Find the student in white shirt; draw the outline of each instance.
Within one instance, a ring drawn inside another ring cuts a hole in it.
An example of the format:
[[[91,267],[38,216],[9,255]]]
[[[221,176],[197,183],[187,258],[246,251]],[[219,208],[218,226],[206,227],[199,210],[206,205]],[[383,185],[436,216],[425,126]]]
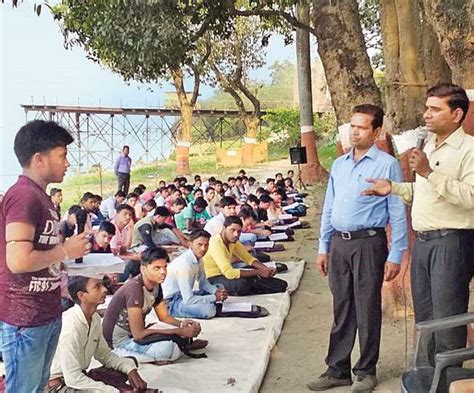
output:
[[[226,217],[231,216],[236,216],[237,214],[236,210],[237,204],[236,200],[232,197],[223,197],[220,202],[220,213],[216,216],[209,220],[204,227],[204,231],[205,230],[213,236],[220,233],[223,227],[224,221]]]
[[[99,209],[103,216],[107,219],[112,219],[115,217],[118,206],[124,202],[126,195],[121,191],[117,191],[114,196],[110,196],[101,202]]]
[[[173,261],[168,267],[167,275],[162,287],[165,300],[167,301],[169,313],[174,317],[206,319],[213,318],[216,314],[216,301],[224,301],[227,297],[227,291],[222,287],[210,284],[206,278],[201,258],[205,255],[208,249],[209,245],[210,234],[203,230],[195,230],[190,236],[190,248]],[[198,290],[193,290],[196,282],[198,285]]]
[[[124,373],[124,381],[128,380],[131,388],[138,391],[146,388],[147,384],[139,375],[134,360],[129,358],[122,358],[113,353],[102,334],[101,319],[96,311],[98,305],[104,303],[107,291],[100,279],[77,276],[69,277],[68,290],[76,305],[62,314],[62,328],[56,353],[51,366],[51,375],[48,388],[57,387],[59,392],[61,384],[65,387],[81,391],[119,392],[118,388],[90,378],[85,372],[90,366],[93,357],[104,366]]]

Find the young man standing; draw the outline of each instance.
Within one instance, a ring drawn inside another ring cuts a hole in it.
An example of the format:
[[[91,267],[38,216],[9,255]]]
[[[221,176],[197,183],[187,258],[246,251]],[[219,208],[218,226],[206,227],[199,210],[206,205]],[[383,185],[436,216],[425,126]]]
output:
[[[329,286],[333,296],[334,321],[330,335],[328,354],[326,358],[327,369],[323,374],[307,383],[309,389],[319,391],[352,384],[351,392],[371,392],[377,384],[376,370],[379,354],[382,321],[381,294],[382,282],[394,279],[399,272],[403,254],[407,247],[407,228],[405,208],[401,199],[397,197],[380,198],[363,196],[361,192],[368,186],[366,179],[381,174],[395,181],[403,179],[397,159],[377,148],[375,142],[382,129],[383,110],[373,104],[355,106],[351,120],[350,138],[353,147],[350,152],[338,158],[332,166],[322,214],[317,267],[323,277],[329,275]],[[351,354],[357,332],[359,337],[360,357],[352,369],[356,379],[353,384],[351,377]],[[391,227],[391,246],[389,251],[385,229],[388,223]]]
[[[207,252],[209,245],[210,234],[203,230],[196,230],[190,236],[190,248],[171,263],[168,268],[167,276],[163,285],[163,289],[164,297],[168,304],[168,308],[171,315],[175,317],[186,317],[202,319],[209,319],[214,317],[216,313],[216,301],[224,301],[227,297],[227,293],[224,288],[210,284],[206,278],[202,262],[202,258]],[[193,290],[195,283],[198,283],[198,290]]]
[[[123,381],[128,380],[132,389],[138,391],[146,388],[147,384],[139,375],[134,360],[129,358],[121,358],[112,352],[102,334],[101,319],[97,312],[97,307],[105,302],[107,290],[99,279],[80,276],[69,277],[68,290],[75,304],[72,308],[64,312],[62,316],[62,329],[59,339],[59,344],[52,363],[51,372],[51,378],[47,386],[51,389],[60,389],[61,385],[73,389],[83,391],[94,391],[108,393],[114,393],[118,391],[117,387],[111,386],[103,382],[94,380],[84,371],[89,369],[93,357],[104,366],[123,373]]]
[[[129,146],[124,146],[122,150],[122,154],[119,156],[114,165],[114,172],[117,178],[118,182],[118,191],[123,191],[124,194],[127,195],[129,190],[130,185],[131,159],[129,156]]]
[[[166,277],[169,258],[165,250],[159,247],[147,249],[142,255],[140,274],[126,282],[115,294],[105,314],[103,322],[103,329],[104,337],[111,347],[120,349],[131,356],[145,356],[155,361],[175,361],[181,356],[181,352],[176,343],[172,341],[161,341],[143,345],[137,342],[151,335],[156,334],[176,335],[188,338],[197,337],[201,330],[200,324],[191,320],[179,321],[169,315],[166,303],[163,298],[161,286]],[[145,326],[145,319],[153,308],[159,320],[175,327],[167,329],[161,329]]]
[[[48,183],[61,183],[69,164],[66,157],[67,147],[73,140],[67,131],[55,123],[37,120],[27,124],[20,129],[15,138],[14,147],[15,153],[23,169],[18,181],[8,191],[1,205],[0,221],[0,320],[3,358],[6,370],[6,391],[14,393],[19,392],[42,392],[48,380],[51,362],[55,352],[61,327],[60,262],[67,259],[74,259],[83,256],[89,252],[90,246],[85,233],[71,237],[62,244],[58,233],[59,215],[46,191]]]
[[[409,165],[416,174],[415,183],[392,182],[388,179],[371,180],[373,187],[366,191],[365,195],[400,195],[406,203],[412,204],[412,224],[416,234],[415,242],[412,254],[411,269],[412,295],[416,322],[448,317],[467,312],[469,301],[469,285],[472,276],[473,254],[471,247],[474,236],[474,138],[465,133],[461,125],[467,114],[469,106],[469,99],[464,89],[453,84],[443,84],[430,88],[427,92],[426,109],[424,116],[428,130],[434,134],[428,141],[423,150],[414,149],[409,159]],[[467,331],[465,326],[438,332],[430,339],[426,358],[420,360],[425,364],[434,365],[434,358],[436,353],[465,347]]]

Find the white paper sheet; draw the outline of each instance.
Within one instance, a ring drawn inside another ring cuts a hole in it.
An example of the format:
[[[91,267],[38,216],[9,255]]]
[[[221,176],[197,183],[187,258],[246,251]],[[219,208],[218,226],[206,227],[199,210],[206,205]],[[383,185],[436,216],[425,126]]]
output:
[[[257,241],[256,243],[255,241],[254,247],[255,249],[268,248],[273,248],[275,243],[273,242],[275,241]]]
[[[293,204],[285,206],[282,207],[282,210],[285,211],[290,209],[295,208],[301,203],[297,202],[294,202]]]
[[[269,238],[271,241],[286,240],[288,239],[288,236],[284,233],[277,233],[270,235]]]
[[[279,220],[284,220],[291,219],[294,217],[290,214],[288,214],[282,213],[284,214],[280,214],[278,217]]]
[[[223,303],[222,308],[222,312],[251,312],[252,308],[252,303],[248,302],[231,302],[227,301]]]
[[[92,253],[83,257],[83,263],[76,263],[75,260],[70,260],[64,261],[68,271],[68,275],[73,276],[81,275],[88,276],[100,276],[101,273],[122,273],[125,268],[125,262],[120,258],[110,253]]]

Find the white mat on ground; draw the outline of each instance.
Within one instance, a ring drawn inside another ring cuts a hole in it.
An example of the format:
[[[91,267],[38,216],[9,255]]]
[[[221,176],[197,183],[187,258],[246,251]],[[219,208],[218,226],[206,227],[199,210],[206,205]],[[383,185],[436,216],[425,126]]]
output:
[[[141,375],[147,380],[150,387],[159,388],[165,393],[204,392],[257,392],[263,380],[269,360],[269,355],[279,336],[290,307],[290,293],[296,290],[304,270],[304,261],[298,262],[286,262],[289,268],[288,272],[277,276],[288,281],[288,292],[281,294],[250,296],[243,298],[235,298],[235,300],[250,302],[266,307],[270,313],[268,317],[256,319],[228,318],[219,318],[207,321],[201,321],[202,331],[200,338],[210,340],[205,352],[209,358],[203,359],[193,359],[183,356],[176,363],[160,367],[146,364],[141,366],[139,370]]]

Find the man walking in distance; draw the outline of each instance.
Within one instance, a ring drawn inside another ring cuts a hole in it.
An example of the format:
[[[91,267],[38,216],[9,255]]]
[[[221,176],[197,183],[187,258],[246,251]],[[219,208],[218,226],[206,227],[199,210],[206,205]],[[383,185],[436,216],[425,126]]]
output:
[[[14,151],[23,169],[18,181],[8,190],[0,207],[0,326],[3,358],[6,370],[6,393],[29,392],[41,392],[48,381],[51,363],[55,352],[61,327],[60,261],[81,257],[89,251],[90,246],[85,233],[71,237],[61,244],[58,234],[59,215],[46,191],[48,183],[61,183],[69,164],[66,157],[67,147],[73,140],[67,131],[55,123],[37,120],[24,125],[15,136]]]
[[[131,159],[129,156],[129,146],[125,145],[122,150],[122,154],[119,156],[114,165],[114,171],[118,181],[118,191],[123,191],[124,194],[127,195],[129,190],[130,185]]]
[[[412,224],[416,234],[411,264],[412,293],[416,322],[446,317],[468,312],[469,284],[472,274],[472,251],[468,251],[469,243],[474,236],[474,138],[463,131],[461,124],[466,116],[469,106],[469,100],[464,89],[453,84],[443,84],[430,88],[427,92],[426,110],[424,114],[427,129],[434,134],[428,141],[422,151],[414,148],[409,159],[409,165],[416,174],[415,183],[396,183],[381,179],[369,180],[373,185],[363,193],[367,195],[387,195],[391,193],[401,196],[406,203],[412,203]],[[461,327],[436,333],[431,339],[426,352],[428,356],[424,364],[434,364],[434,353],[466,347],[466,327]]]
[[[381,130],[384,112],[377,106],[367,104],[354,107],[351,119],[350,139],[353,147],[351,151],[336,160],[332,166],[321,221],[321,232],[317,262],[318,269],[323,276],[329,275],[329,284],[333,297],[334,322],[331,330],[328,354],[326,358],[327,369],[323,374],[307,383],[310,390],[320,391],[335,387],[352,385],[352,392],[371,392],[376,385],[376,366],[379,355],[382,315],[381,308],[381,288],[383,281],[391,281],[399,272],[403,254],[407,247],[407,228],[405,208],[400,198],[391,196],[381,199],[361,195],[361,191],[367,187],[366,178],[376,174],[398,181],[403,178],[397,159],[377,148],[375,141]],[[359,337],[360,357],[352,370],[355,376],[354,384],[351,378],[351,355],[357,331]],[[388,252],[385,228],[389,223],[391,227],[391,246]]]

